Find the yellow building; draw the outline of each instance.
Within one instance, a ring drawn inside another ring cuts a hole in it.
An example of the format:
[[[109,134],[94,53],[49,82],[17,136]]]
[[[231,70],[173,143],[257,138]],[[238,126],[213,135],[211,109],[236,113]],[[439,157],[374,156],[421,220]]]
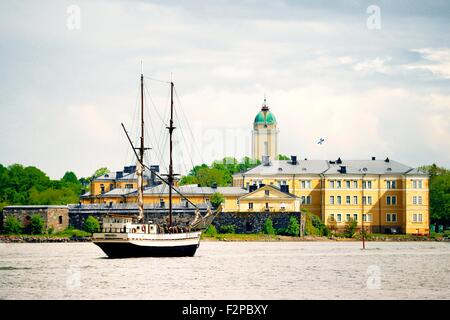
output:
[[[298,160],[294,156],[290,160],[283,160],[266,161],[262,164],[244,173],[234,174],[233,179],[233,186],[245,188],[250,191],[267,186],[274,186],[287,193],[297,196],[301,201],[301,207],[317,215],[328,225],[333,228],[343,229],[349,220],[354,218],[357,222],[360,229],[363,223],[365,228],[371,232],[388,233],[429,234],[429,202],[428,177],[425,173],[389,159],[381,160],[343,160],[339,159],[335,161],[315,160]],[[269,206],[277,207],[276,200],[269,202]],[[240,206],[240,210],[245,210],[245,206]]]
[[[249,192],[247,190],[237,187],[218,187],[214,188],[208,187],[200,187],[196,185],[175,186],[176,189],[193,203],[197,205],[205,204],[211,205],[210,200],[212,195],[217,192],[223,195],[224,199],[223,208],[224,211],[235,212],[239,210],[238,205],[238,199]],[[90,204],[94,203],[105,204],[128,203],[137,203],[137,192],[136,188],[129,189],[117,188],[94,197],[90,196],[82,196],[81,200],[82,204]],[[169,200],[169,187],[165,184],[161,184],[154,186],[149,186],[145,187],[143,195],[144,204],[161,208],[167,208]],[[173,204],[177,206],[187,206],[188,202],[177,193],[173,191],[172,196]]]

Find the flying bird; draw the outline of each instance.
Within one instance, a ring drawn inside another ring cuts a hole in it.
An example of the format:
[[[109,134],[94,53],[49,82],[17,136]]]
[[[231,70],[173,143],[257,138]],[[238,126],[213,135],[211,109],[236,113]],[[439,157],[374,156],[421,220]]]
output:
[[[325,140],[324,138],[320,138],[318,142],[318,144],[322,145]]]

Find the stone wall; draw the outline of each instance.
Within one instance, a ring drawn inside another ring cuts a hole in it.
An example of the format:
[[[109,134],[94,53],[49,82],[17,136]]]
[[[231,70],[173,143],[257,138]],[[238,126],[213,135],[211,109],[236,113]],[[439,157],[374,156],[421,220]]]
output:
[[[221,226],[230,225],[235,226],[236,233],[262,233],[264,224],[267,218],[271,218],[275,229],[288,228],[290,217],[293,216],[300,222],[301,212],[289,213],[253,212],[249,213],[229,212],[223,212],[218,215],[212,223],[219,231]],[[79,205],[69,206],[69,213],[70,225],[77,229],[82,229],[85,221],[88,216],[94,216],[100,221],[105,216],[109,214],[117,214],[133,216],[138,214],[137,206],[128,204],[113,204],[112,206],[108,205]],[[183,208],[175,207],[173,213],[173,225],[186,226],[194,219],[195,211],[193,208]],[[144,208],[144,212],[146,219],[154,222],[160,225],[168,224],[168,216],[167,209],[163,210],[149,206]],[[201,215],[206,215],[206,208],[201,208]]]
[[[7,217],[11,215],[14,216],[20,220],[25,228],[30,224],[31,218],[35,214],[39,215],[43,218],[44,222],[44,226],[45,230],[51,228],[56,232],[65,230],[69,225],[69,210],[67,206],[8,206],[3,209],[2,216],[3,223],[5,222]]]
[[[236,233],[262,233],[265,222],[268,218],[271,218],[274,229],[288,228],[290,217],[295,217],[300,224],[301,212],[279,213],[263,212],[222,212],[213,222],[213,224],[219,231],[221,226],[230,225],[235,226]]]

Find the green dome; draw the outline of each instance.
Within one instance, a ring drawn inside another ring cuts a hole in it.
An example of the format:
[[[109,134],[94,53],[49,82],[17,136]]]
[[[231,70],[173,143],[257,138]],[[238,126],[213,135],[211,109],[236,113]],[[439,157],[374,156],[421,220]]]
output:
[[[254,124],[276,124],[276,119],[274,115],[269,111],[260,111],[256,116],[254,122]]]

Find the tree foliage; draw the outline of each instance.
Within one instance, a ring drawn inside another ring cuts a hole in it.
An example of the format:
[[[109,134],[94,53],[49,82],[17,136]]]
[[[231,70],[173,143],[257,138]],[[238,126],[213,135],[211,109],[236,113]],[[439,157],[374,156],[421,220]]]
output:
[[[0,164],[0,211],[4,207],[8,205],[18,204],[23,205],[59,205],[79,202],[79,196],[86,191],[91,181],[96,177],[109,172],[108,168],[99,168],[91,177],[78,179],[75,173],[68,170],[60,180],[52,180],[43,172],[34,166],[25,167],[19,164],[14,164],[7,167]]]
[[[37,234],[42,234],[44,230],[44,222],[43,218],[39,215],[37,214],[33,214],[35,215],[32,215],[29,227],[29,233],[34,235]]]
[[[263,232],[266,234],[271,235],[275,235],[276,233],[275,229],[274,229],[272,220],[269,218],[268,217],[265,221],[263,228]]]
[[[11,216],[7,216],[4,223],[4,232],[7,234],[21,234],[23,231],[23,226],[19,219],[14,216],[9,215]]]
[[[218,192],[216,192],[211,196],[210,201],[214,208],[218,208],[225,200],[224,196],[220,193]]]
[[[228,186],[232,184],[232,175],[239,172],[244,172],[261,163],[259,160],[253,160],[248,157],[244,157],[240,162],[236,159],[232,157],[227,157],[215,161],[209,166],[205,164],[195,166],[190,170],[189,174],[183,177],[180,182],[181,185],[194,184],[198,184],[201,186],[211,186],[214,184],[218,186]]]
[[[435,164],[428,166],[423,166],[421,169],[428,173],[430,176],[429,184],[430,202],[430,219],[432,223],[443,224],[449,226],[450,224],[450,170],[442,167],[439,167]]]
[[[276,160],[290,160],[290,157],[286,155],[280,154],[278,154],[278,157],[277,155]]]
[[[83,229],[85,231],[92,234],[98,231],[100,227],[99,221],[94,217],[93,216],[89,216],[84,222]]]
[[[357,221],[351,218],[350,219],[350,220],[346,222],[345,229],[344,233],[346,237],[351,238],[355,235],[357,226]]]

